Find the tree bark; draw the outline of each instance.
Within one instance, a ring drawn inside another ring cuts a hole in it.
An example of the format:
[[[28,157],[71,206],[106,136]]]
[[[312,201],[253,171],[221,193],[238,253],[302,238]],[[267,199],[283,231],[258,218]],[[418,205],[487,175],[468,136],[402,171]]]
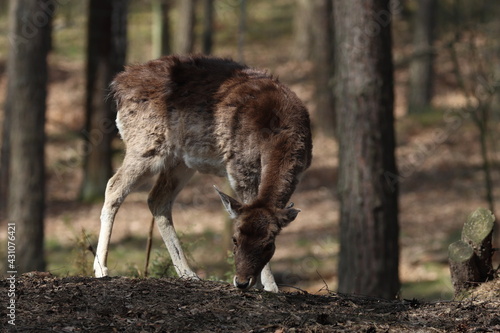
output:
[[[8,104],[8,98],[5,99],[4,106],[3,120],[0,137],[1,142],[0,147],[0,222],[7,218],[7,207],[9,175],[10,144],[10,128],[11,124],[10,117],[10,108]],[[7,18],[8,12],[9,1],[0,1],[0,17]],[[11,94],[7,91],[7,97]],[[13,16],[11,15],[11,21]]]
[[[457,296],[473,287],[476,282],[480,280],[480,278],[476,263],[477,259],[472,248],[469,244],[460,240],[451,244],[450,245],[448,250],[449,256],[449,263],[452,283]]]
[[[463,228],[462,233],[461,240],[453,243],[449,246],[449,255],[450,271],[455,293],[457,296],[466,291],[477,286],[481,283],[494,278],[492,260],[493,254],[492,239],[495,217],[490,210],[479,208],[468,216]]]
[[[152,55],[154,59],[158,58],[164,55],[167,55],[171,53],[170,42],[170,30],[169,25],[170,21],[169,17],[170,5],[170,0],[152,0],[152,13],[153,17],[152,24]]]
[[[394,101],[393,86],[393,70],[391,46],[391,17],[389,0],[357,0],[349,1],[335,0],[334,5],[336,78],[335,91],[339,145],[339,170],[338,191],[340,199],[340,225],[339,292],[360,294],[386,298],[393,298],[397,296],[400,286],[398,271],[399,255],[398,195],[397,172],[394,153],[395,143],[393,105]]]
[[[245,37],[247,33],[247,1],[245,0],[239,0],[240,4],[238,32],[238,61],[242,63],[246,62],[245,61],[244,51],[245,43]]]
[[[44,250],[43,244],[44,236],[45,175],[44,158],[45,131],[44,131],[48,74],[47,57],[51,43],[51,26],[55,8],[53,2],[46,0],[10,0],[10,14],[11,20],[9,38],[11,42],[7,67],[8,83],[7,106],[10,119],[10,149],[8,205],[8,221],[16,225],[16,261],[18,273],[45,269]]]
[[[333,0],[321,0],[314,2],[314,21],[312,26],[314,38],[313,48],[314,52],[312,57],[314,62],[314,78],[316,91],[315,95],[317,103],[316,122],[317,127],[327,136],[334,137],[336,132],[334,98],[333,89],[334,65],[334,49],[333,14]]]
[[[112,176],[112,149],[111,144],[116,132],[115,124],[116,112],[114,103],[106,97],[108,93],[108,87],[115,74],[124,68],[126,49],[126,23],[127,1],[115,0],[91,0],[89,6],[87,58],[86,118],[86,128],[83,132],[85,139],[85,149],[84,178],[81,189],[80,197],[82,201],[90,202],[102,199],[108,179]]]
[[[314,37],[313,26],[315,18],[315,7],[316,1],[306,0],[296,0],[296,5],[294,19],[294,38],[292,54],[295,59],[301,61],[310,60],[312,54]]]
[[[432,98],[433,88],[433,67],[434,53],[433,46],[435,34],[434,28],[435,24],[437,0],[420,0],[418,3],[418,8],[414,22],[414,33],[413,44],[414,50],[410,67],[410,76],[409,97],[408,101],[409,113],[417,113],[422,112],[428,109]]]
[[[208,55],[212,53],[213,43],[213,15],[214,13],[213,0],[204,0],[203,3],[204,7],[203,10],[204,14],[202,44],[202,52]]]
[[[179,12],[178,19],[177,30],[175,34],[177,36],[176,43],[176,52],[180,54],[188,54],[193,52],[194,44],[194,35],[195,13],[195,0],[178,0],[178,6]]]
[[[10,169],[10,138],[11,116],[11,108],[9,104],[9,97],[12,93],[8,90],[9,86],[8,85],[6,99],[4,103],[4,112],[1,139],[2,137],[0,155],[0,221],[4,220],[4,218],[7,218],[7,213],[8,193]]]
[[[0,1],[0,16],[6,16],[8,12],[9,1]]]

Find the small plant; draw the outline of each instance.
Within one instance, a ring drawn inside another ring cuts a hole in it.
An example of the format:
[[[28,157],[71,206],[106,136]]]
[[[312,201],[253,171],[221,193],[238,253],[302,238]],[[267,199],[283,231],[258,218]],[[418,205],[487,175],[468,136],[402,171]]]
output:
[[[93,261],[93,257],[91,257],[91,251],[89,251],[90,239],[90,235],[86,233],[85,229],[83,227],[79,235],[75,235],[74,240],[76,244],[72,251],[72,261],[74,268],[74,274],[82,276],[88,276],[93,274],[93,270],[92,265]]]
[[[144,275],[143,274],[136,265],[132,264],[129,263],[127,266],[126,275],[130,277],[137,278],[138,278]]]
[[[226,260],[227,264],[231,267],[229,271],[227,271],[224,275],[224,281],[231,283],[233,282],[233,278],[235,274],[234,258],[234,254],[232,251],[228,250],[227,253],[227,258]]]
[[[73,235],[73,241],[75,245],[71,247],[72,249],[70,258],[72,267],[71,271],[76,275],[85,276],[93,275],[93,269],[92,265],[93,261],[93,252],[91,244],[92,244],[92,236],[86,232],[83,227],[78,233],[74,228],[71,219],[70,215],[63,215],[63,221],[64,225],[70,230]]]
[[[163,248],[160,252],[160,250],[155,251],[155,256],[151,263],[149,271],[149,277],[155,277],[159,278],[176,276],[176,272],[171,259],[167,252]]]

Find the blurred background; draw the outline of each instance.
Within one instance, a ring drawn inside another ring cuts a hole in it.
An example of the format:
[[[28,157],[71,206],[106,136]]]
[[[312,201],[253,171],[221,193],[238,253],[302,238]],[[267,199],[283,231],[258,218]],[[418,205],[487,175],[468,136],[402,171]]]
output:
[[[232,58],[252,66],[266,69],[290,87],[306,104],[311,114],[314,138],[313,162],[291,200],[303,212],[278,238],[272,265],[279,284],[292,286],[316,293],[336,290],[338,278],[339,232],[339,202],[336,188],[338,161],[333,85],[337,84],[333,64],[335,60],[334,15],[331,0],[216,0],[46,1],[32,21],[16,34],[11,22],[20,14],[9,8],[9,1],[0,0],[0,94],[2,139],[0,229],[0,246],[5,249],[8,235],[7,183],[16,176],[6,171],[9,132],[19,133],[8,115],[9,101],[39,98],[35,96],[9,96],[9,81],[22,85],[23,69],[29,68],[33,76],[40,75],[36,67],[23,66],[23,48],[43,34],[52,37],[33,46],[47,55],[47,88],[45,118],[38,121],[45,153],[42,183],[34,183],[22,197],[32,196],[37,188],[44,188],[43,206],[18,208],[30,214],[38,209],[42,218],[28,218],[41,227],[41,259],[25,270],[46,270],[57,276],[92,275],[93,254],[90,248],[96,246],[103,193],[107,180],[121,163],[123,147],[113,126],[113,108],[105,98],[107,83],[126,64],[141,63],[165,54],[200,53]],[[447,245],[458,239],[467,215],[479,206],[494,210],[499,207],[500,152],[500,2],[493,0],[394,0],[387,15],[374,16],[374,22],[392,24],[392,45],[394,70],[396,153],[398,167],[400,243],[399,275],[402,283],[401,294],[403,298],[450,299],[453,295],[448,266]],[[180,194],[174,207],[174,222],[193,267],[203,279],[232,280],[231,226],[212,186],[226,187],[224,178],[197,174]],[[127,198],[116,217],[108,266],[112,275],[144,276],[147,238],[151,217],[146,200],[151,184],[146,184]],[[148,276],[165,276],[174,274],[167,251],[155,228]],[[9,60],[16,57],[18,67],[9,69]],[[21,52],[12,55],[13,45],[21,45]]]

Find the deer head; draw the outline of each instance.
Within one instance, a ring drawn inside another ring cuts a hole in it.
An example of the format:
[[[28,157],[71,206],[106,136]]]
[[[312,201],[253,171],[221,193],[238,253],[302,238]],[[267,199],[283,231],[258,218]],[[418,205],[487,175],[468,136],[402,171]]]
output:
[[[226,210],[234,221],[233,250],[235,262],[236,274],[233,280],[234,285],[241,289],[246,289],[252,287],[256,282],[259,275],[264,267],[271,259],[275,251],[275,239],[281,230],[296,218],[300,210],[292,208],[294,203],[285,208],[280,208],[270,207],[263,204],[252,204],[246,205],[224,193],[215,187],[219,195]]]

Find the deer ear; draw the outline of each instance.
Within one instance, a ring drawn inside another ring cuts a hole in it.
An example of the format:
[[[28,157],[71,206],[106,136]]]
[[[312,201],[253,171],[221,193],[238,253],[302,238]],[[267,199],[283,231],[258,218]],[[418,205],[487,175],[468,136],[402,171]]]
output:
[[[296,218],[298,214],[302,210],[291,208],[294,205],[292,204],[283,210],[282,208],[278,214],[278,224],[280,228],[283,228],[287,226]]]
[[[242,205],[240,202],[226,194],[221,191],[214,185],[215,190],[216,190],[219,195],[224,206],[228,213],[229,213],[230,217],[234,219],[240,215]]]

